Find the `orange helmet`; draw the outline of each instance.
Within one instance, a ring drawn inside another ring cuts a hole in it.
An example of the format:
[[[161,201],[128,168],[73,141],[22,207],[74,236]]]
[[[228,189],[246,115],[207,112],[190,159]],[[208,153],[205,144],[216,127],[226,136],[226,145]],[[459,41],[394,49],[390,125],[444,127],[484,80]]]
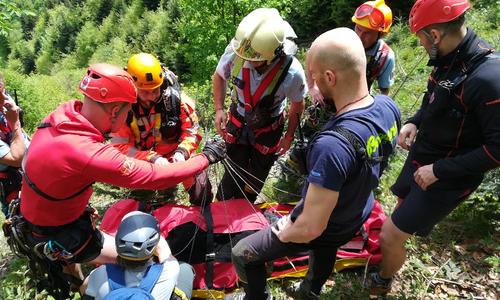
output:
[[[363,27],[374,30],[386,33],[390,31],[390,28],[392,24],[392,12],[390,8],[385,4],[384,0],[377,0],[375,1],[369,1],[362,4],[357,8],[354,14],[351,19],[355,23]]]
[[[413,6],[409,18],[409,23],[411,32],[415,33],[432,24],[443,23],[449,22],[457,18],[467,11],[471,6],[468,0],[417,0]]]
[[[86,74],[83,78],[79,86],[80,91],[86,96],[98,102],[104,103],[119,102],[124,102],[135,103],[137,100],[137,91],[130,75],[122,69],[116,66],[109,64],[102,63],[89,66]]]

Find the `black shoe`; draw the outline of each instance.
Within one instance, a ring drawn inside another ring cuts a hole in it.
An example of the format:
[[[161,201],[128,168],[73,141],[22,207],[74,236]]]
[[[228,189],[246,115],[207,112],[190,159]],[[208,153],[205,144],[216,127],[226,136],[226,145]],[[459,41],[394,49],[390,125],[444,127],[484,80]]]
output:
[[[320,300],[319,295],[317,295],[311,291],[305,288],[303,284],[301,282],[297,282],[285,288],[285,291],[288,296],[296,300]]]
[[[385,295],[390,292],[392,283],[392,278],[386,279],[381,277],[377,268],[374,270],[368,273],[364,283],[364,287],[368,292],[371,295]]]

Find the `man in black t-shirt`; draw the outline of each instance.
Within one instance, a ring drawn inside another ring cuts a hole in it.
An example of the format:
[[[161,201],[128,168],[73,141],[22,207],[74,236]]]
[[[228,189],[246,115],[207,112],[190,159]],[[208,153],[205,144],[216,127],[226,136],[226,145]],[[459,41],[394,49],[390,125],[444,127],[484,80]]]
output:
[[[500,73],[500,61],[497,53],[471,29],[464,26],[464,14],[471,6],[467,1],[449,0],[417,0],[410,14],[410,28],[417,36],[430,57],[429,65],[434,67],[429,79],[426,92],[421,107],[402,129],[397,144],[410,151],[406,162],[391,191],[403,201],[384,224],[381,233],[381,246],[383,257],[380,271],[371,272],[366,284],[371,294],[385,294],[390,290],[392,277],[402,266],[406,258],[405,242],[413,234],[428,235],[435,225],[444,218],[476,189],[483,179],[484,173],[499,166],[500,161],[500,87],[498,80]]]

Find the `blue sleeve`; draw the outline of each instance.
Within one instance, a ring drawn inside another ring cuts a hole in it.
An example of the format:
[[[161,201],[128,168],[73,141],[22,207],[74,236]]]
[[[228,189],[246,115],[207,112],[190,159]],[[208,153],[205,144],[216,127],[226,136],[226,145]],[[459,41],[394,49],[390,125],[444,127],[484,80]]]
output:
[[[356,164],[356,158],[354,150],[351,144],[343,137],[336,133],[327,134],[323,135],[317,138],[308,154],[307,158],[309,174],[307,178],[309,183],[313,183],[334,191],[340,191],[350,173],[354,168]]]
[[[381,88],[389,88],[393,85],[394,81],[393,74],[395,66],[395,59],[394,52],[390,51],[383,69],[377,80],[378,82],[378,87]]]

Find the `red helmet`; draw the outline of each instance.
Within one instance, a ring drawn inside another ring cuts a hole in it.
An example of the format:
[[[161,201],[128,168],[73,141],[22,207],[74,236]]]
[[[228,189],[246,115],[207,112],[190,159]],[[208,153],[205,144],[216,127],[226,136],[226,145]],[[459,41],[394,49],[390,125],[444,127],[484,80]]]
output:
[[[468,0],[417,0],[413,6],[409,18],[409,23],[411,32],[415,33],[431,24],[444,23],[454,20],[460,16],[471,7],[471,5]]]
[[[89,67],[79,86],[80,91],[86,96],[98,102],[104,103],[119,102],[124,102],[135,103],[137,100],[137,91],[132,78],[126,71],[116,66],[109,64],[102,63],[100,64],[94,64]]]

